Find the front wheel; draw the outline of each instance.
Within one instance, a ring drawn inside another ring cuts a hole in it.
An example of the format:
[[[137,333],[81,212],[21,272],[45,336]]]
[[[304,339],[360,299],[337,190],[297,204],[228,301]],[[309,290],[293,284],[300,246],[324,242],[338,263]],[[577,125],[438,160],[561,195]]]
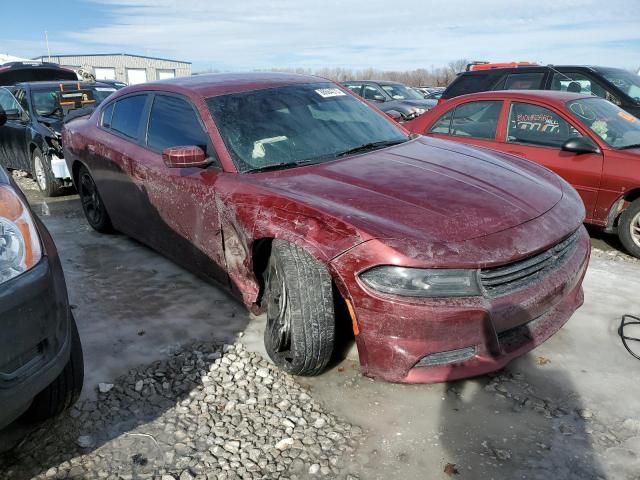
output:
[[[64,187],[64,182],[60,179],[55,177],[51,166],[50,159],[45,156],[40,150],[39,148],[35,148],[32,154],[32,168],[33,176],[39,189],[45,196],[52,197],[60,195]]]
[[[331,278],[326,268],[306,251],[290,243],[274,239],[270,257],[265,274],[265,289],[263,299],[267,308],[267,323],[264,334],[264,341],[267,353],[274,363],[287,372],[296,375],[310,376],[317,375],[324,370],[332,355],[335,337],[335,319]]]
[[[629,253],[635,257],[640,259],[640,198],[631,203],[621,214],[618,226],[618,235],[621,242]]]

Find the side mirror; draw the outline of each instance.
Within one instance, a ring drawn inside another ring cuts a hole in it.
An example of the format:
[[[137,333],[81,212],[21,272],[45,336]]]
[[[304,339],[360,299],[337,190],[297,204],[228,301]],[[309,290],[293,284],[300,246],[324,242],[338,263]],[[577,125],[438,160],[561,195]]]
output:
[[[4,110],[0,107],[0,127],[4,125],[5,124],[7,120],[7,116]]]
[[[379,94],[375,94],[373,98],[375,102],[385,102],[385,97]]]
[[[162,151],[162,158],[167,167],[172,168],[189,168],[193,167],[202,168],[208,166],[209,162],[203,149],[197,146],[177,146],[175,147],[170,147]]]
[[[583,154],[587,153],[596,154],[600,154],[601,152],[600,148],[588,137],[574,137],[576,138],[571,138],[565,142],[562,146],[562,151],[572,152],[578,154]]]

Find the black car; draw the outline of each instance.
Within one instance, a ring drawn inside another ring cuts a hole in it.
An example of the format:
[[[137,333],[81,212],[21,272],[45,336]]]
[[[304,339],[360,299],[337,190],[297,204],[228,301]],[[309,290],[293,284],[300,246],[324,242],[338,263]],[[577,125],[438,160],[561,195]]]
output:
[[[40,421],[56,415],[73,404],[81,392],[84,374],[82,349],[76,325],[69,306],[65,281],[56,248],[47,229],[30,210],[26,200],[5,169],[0,168],[0,333],[0,429],[20,418],[26,421]],[[0,114],[0,125],[5,121]]]
[[[466,94],[495,90],[523,89],[542,90],[555,90],[579,93],[589,93],[609,100],[637,117],[640,117],[640,76],[624,69],[592,66],[524,66],[508,68],[497,68],[482,70],[461,72],[457,77],[445,90],[441,99],[448,99]]]
[[[10,87],[0,87],[0,105],[9,117],[7,123],[0,131],[0,165],[10,169],[23,170],[32,174],[40,190],[47,196],[54,196],[60,194],[65,186],[71,186],[71,179],[64,160],[60,140],[60,135],[64,117],[72,110],[83,107],[90,108],[96,106],[117,89],[102,83],[83,83],[76,82],[31,82],[19,83]]]
[[[366,100],[375,103],[378,108],[384,112],[399,112],[401,120],[405,121],[410,120],[425,112],[436,105],[438,101],[425,99],[416,91],[399,82],[383,81],[354,81],[344,82],[342,85]]]
[[[78,76],[74,71],[63,67],[55,63],[39,62],[11,62],[0,65],[0,86],[7,86],[22,82],[39,81],[78,81]]]

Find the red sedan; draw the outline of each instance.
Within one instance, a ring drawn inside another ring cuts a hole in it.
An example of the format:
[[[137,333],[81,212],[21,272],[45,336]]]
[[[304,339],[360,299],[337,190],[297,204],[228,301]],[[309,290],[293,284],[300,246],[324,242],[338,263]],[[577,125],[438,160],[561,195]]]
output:
[[[402,127],[338,85],[315,77],[279,74],[197,76],[123,88],[89,116],[67,122],[63,136],[65,157],[78,189],[88,222],[98,231],[119,230],[147,244],[190,269],[231,289],[250,309],[266,312],[265,346],[273,361],[291,374],[314,375],[324,370],[334,350],[337,322],[347,320],[355,335],[364,373],[397,382],[435,382],[495,371],[556,333],[583,301],[581,284],[589,258],[590,241],[582,224],[585,209],[574,189],[555,174],[528,161],[425,137],[412,138]]]
[[[527,158],[545,166],[562,176],[575,187],[583,199],[586,209],[586,222],[604,228],[606,232],[617,233],[624,247],[634,256],[640,257],[640,120],[606,100],[586,94],[545,91],[498,91],[456,97],[405,125],[413,132],[490,148]]]

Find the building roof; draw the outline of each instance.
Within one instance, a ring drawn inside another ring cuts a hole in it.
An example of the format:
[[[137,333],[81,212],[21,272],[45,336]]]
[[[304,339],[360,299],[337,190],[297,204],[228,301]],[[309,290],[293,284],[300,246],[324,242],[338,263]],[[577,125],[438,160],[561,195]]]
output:
[[[159,57],[146,56],[126,53],[101,53],[95,54],[87,53],[83,53],[79,54],[49,55],[44,55],[34,58],[34,60],[43,60],[50,57],[53,58],[85,57],[113,56],[124,56],[156,60],[172,62],[188,64],[193,63],[181,60],[170,59]]]

